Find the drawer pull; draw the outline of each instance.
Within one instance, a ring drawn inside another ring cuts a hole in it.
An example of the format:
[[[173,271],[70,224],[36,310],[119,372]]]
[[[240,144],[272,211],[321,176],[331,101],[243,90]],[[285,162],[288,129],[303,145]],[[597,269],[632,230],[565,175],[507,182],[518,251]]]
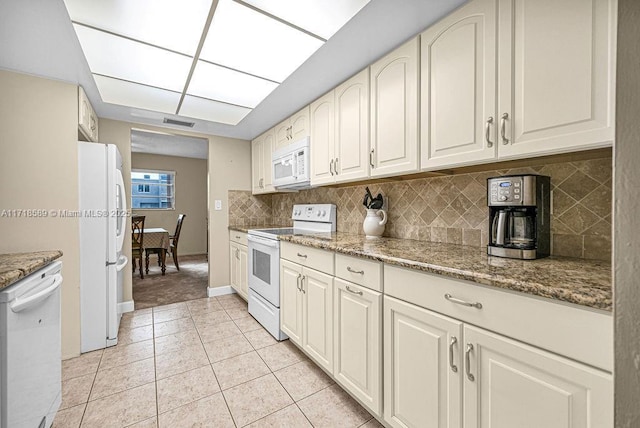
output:
[[[306,292],[304,288],[304,282],[306,278],[306,277],[304,274],[301,279],[301,290],[305,295],[306,293]]]
[[[306,260],[307,256],[306,254],[297,253],[297,256],[300,257],[305,258]]]
[[[451,339],[449,346],[449,364],[452,371],[452,372],[457,373],[458,369],[453,360],[454,360],[454,353],[453,348],[457,343],[457,339],[454,335]]]
[[[301,280],[300,282],[302,275],[303,274],[298,274],[297,279],[297,288],[300,292],[301,290]]]
[[[347,266],[347,270],[352,273],[357,274],[364,275],[364,271],[363,270],[357,271],[358,270],[354,270],[349,266]]]
[[[470,360],[470,356],[471,350],[472,352],[474,348],[471,343],[467,343],[467,346],[465,354],[466,371],[466,375],[469,381],[474,381],[475,379],[474,375],[471,373],[471,369],[470,367],[471,363]]]
[[[240,236],[238,235],[235,236],[236,239],[240,239]]]
[[[362,291],[354,290],[349,287],[349,285],[347,285],[345,289],[351,293],[363,296],[363,292]]]
[[[449,295],[448,293],[444,295],[445,299],[454,303],[469,307],[474,307],[478,309],[482,309],[483,305],[481,303],[477,302],[472,303],[453,297],[450,293]]]

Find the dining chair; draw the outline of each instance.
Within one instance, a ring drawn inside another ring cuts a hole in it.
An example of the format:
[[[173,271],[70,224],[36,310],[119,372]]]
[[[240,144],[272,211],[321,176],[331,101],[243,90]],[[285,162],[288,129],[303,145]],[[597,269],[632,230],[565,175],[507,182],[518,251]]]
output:
[[[170,246],[169,251],[171,252],[174,263],[179,272],[178,253],[178,243],[181,230],[184,219],[187,216],[184,214],[180,214],[178,217],[175,233],[172,235],[170,235]]]
[[[144,279],[143,266],[143,258],[144,248],[143,244],[144,234],[144,228],[145,216],[137,215],[132,217],[131,223],[132,233],[132,270],[135,274],[136,264],[136,259],[139,260],[140,279]]]

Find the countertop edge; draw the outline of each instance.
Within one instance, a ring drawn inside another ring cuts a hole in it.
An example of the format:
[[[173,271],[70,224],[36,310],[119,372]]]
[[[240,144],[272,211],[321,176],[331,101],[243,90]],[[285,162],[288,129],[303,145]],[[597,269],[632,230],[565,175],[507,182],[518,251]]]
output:
[[[56,260],[63,256],[62,250],[52,250],[50,251],[45,251],[22,253],[16,253],[0,254],[0,290],[5,288]]]

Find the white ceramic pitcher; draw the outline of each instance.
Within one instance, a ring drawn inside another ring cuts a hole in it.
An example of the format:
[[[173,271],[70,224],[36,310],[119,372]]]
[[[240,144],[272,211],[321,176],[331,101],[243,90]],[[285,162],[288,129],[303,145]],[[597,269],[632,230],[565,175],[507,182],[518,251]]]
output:
[[[387,220],[387,216],[385,210],[367,209],[367,214],[363,223],[363,228],[367,239],[368,238],[379,238],[383,234]]]

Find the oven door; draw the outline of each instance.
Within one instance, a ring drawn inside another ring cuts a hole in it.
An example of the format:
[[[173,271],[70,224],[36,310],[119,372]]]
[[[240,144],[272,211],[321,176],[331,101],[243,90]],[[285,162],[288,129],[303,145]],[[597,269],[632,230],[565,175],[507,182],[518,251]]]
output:
[[[252,235],[248,235],[249,269],[249,287],[273,305],[279,308],[279,296],[280,292],[279,279],[279,263],[280,253],[278,240],[270,239]]]

